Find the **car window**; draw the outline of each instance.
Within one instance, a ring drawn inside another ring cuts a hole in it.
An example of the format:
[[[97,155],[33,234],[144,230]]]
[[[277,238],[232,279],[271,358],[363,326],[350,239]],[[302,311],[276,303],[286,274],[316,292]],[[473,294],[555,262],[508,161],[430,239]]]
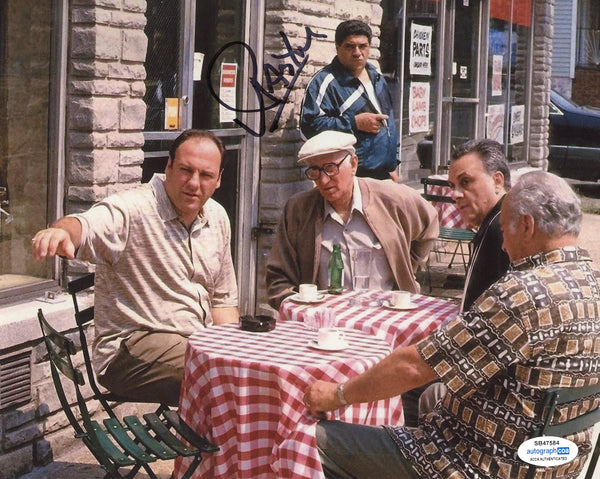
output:
[[[550,105],[549,112],[550,114],[563,115],[562,111],[553,103],[551,101],[549,107]]]

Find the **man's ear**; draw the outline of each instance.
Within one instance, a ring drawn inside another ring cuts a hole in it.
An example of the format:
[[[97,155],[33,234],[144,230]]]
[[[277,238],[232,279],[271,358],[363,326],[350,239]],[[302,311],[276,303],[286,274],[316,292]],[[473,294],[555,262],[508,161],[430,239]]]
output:
[[[505,184],[503,172],[497,171],[493,173],[492,177],[494,182],[495,188],[495,193],[497,194],[505,190]]]
[[[353,169],[353,172],[356,173],[358,166],[358,158],[356,154],[352,154],[351,156],[350,163]]]
[[[525,214],[520,217],[519,221],[522,222],[523,232],[523,239],[528,240],[532,238],[535,234],[535,229],[536,227],[534,218],[530,214]]]

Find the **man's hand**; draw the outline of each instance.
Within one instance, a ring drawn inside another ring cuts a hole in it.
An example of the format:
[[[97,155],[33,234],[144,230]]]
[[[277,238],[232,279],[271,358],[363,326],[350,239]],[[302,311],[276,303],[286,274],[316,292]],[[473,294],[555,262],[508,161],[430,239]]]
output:
[[[73,259],[76,249],[80,246],[82,229],[79,220],[73,217],[63,217],[52,224],[49,228],[39,231],[32,240],[32,248],[33,256],[36,261],[40,261],[48,257],[56,255],[62,256],[68,259]]]
[[[68,232],[60,228],[51,228],[39,231],[32,240],[32,250],[34,259],[39,262],[47,257],[58,255],[63,256],[69,259],[74,259],[75,247]]]
[[[383,123],[387,121],[389,115],[370,113],[364,112],[366,113],[361,113],[355,116],[355,122],[358,130],[374,134],[378,133]]]
[[[338,384],[336,383],[321,381],[319,380],[310,385],[304,394],[303,401],[305,405],[311,414],[312,415],[317,417],[322,416],[324,412],[337,409],[343,406],[337,396],[337,390]]]
[[[237,307],[212,307],[211,311],[213,322],[216,325],[238,323],[240,315]]]

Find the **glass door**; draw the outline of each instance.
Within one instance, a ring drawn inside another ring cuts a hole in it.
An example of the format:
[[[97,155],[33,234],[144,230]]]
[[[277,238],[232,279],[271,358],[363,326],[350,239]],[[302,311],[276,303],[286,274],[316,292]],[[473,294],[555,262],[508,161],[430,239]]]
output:
[[[488,43],[487,92],[486,125],[486,137],[496,140],[505,146],[506,155],[510,162],[526,162],[528,158],[530,97],[532,72],[530,59],[533,39],[531,26],[532,18],[532,0],[490,0],[490,9]]]
[[[452,148],[470,139],[480,136],[482,127],[481,105],[486,103],[482,97],[485,93],[480,84],[482,63],[481,59],[482,45],[482,0],[447,0],[444,12],[442,39],[439,46],[452,45],[451,56],[446,49],[440,57],[439,66],[442,72],[442,86],[438,93],[441,106],[439,111],[435,139],[437,165],[447,165]]]
[[[248,134],[241,124],[253,129],[252,120],[247,113],[252,106],[245,92],[248,52],[262,50],[257,47],[264,9],[263,0],[206,2],[194,0],[148,0],[146,33],[148,37],[146,92],[147,115],[145,131],[143,182],[149,181],[154,173],[163,172],[168,160],[168,151],[171,141],[187,128],[209,129],[224,141],[226,149],[226,159],[220,187],[212,197],[226,208],[231,223],[232,239],[232,254],[238,280],[240,299],[240,309],[243,314],[254,312],[255,284],[255,245],[251,240],[251,231],[257,220],[254,185],[258,184],[258,168],[257,139]]]

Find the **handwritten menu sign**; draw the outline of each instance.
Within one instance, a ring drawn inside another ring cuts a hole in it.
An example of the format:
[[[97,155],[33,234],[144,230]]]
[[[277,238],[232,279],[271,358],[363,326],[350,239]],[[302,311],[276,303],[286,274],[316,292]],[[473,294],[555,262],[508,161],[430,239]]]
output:
[[[409,97],[409,133],[426,132],[429,130],[429,114],[430,92],[430,84],[426,82],[413,82],[410,84]]]

